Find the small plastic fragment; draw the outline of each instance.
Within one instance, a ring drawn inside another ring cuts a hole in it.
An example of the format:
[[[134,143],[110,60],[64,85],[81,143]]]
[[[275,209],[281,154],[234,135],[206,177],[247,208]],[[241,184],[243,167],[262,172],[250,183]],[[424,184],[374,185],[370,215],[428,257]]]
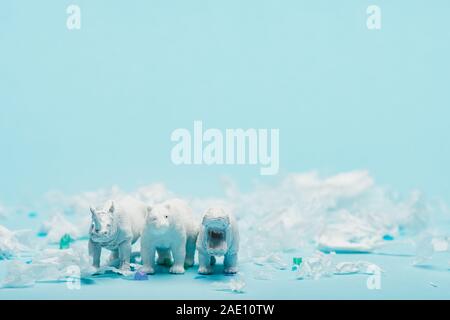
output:
[[[59,244],[59,248],[62,249],[68,249],[70,246],[70,244],[73,240],[69,234],[64,234],[61,238]]]
[[[271,265],[274,269],[284,270],[288,268],[288,264],[284,261],[280,255],[275,253],[271,253],[265,256],[254,258],[253,260],[255,264],[260,266]]]
[[[434,252],[445,252],[449,250],[449,242],[447,237],[435,237],[431,240]]]
[[[1,287],[26,287],[33,286],[36,282],[49,281],[58,281],[65,282],[69,278],[74,278],[74,269],[80,278],[91,275],[94,269],[91,265],[91,260],[87,254],[84,246],[80,247],[74,245],[70,248],[66,250],[52,249],[46,249],[37,253],[31,261],[25,262],[19,260],[7,261],[6,268],[6,275],[1,281]]]
[[[432,237],[429,235],[422,235],[418,240],[416,243],[416,254],[415,258],[413,262],[413,265],[418,265],[423,264],[431,259],[434,253],[434,249],[432,241]]]
[[[130,270],[126,270],[114,267],[115,266],[103,266],[99,268],[94,272],[92,273],[95,275],[102,275],[108,273],[114,273],[119,274],[126,277],[135,279],[134,278],[134,272]]]
[[[81,233],[77,226],[68,221],[65,217],[60,214],[58,214],[51,217],[48,221],[44,221],[41,226],[38,232],[38,236],[42,237],[46,237],[49,243],[59,243],[61,237],[66,234],[70,235],[72,239],[76,239],[80,237]]]
[[[390,235],[391,234],[387,234],[383,236],[383,240],[388,241],[392,241],[394,240],[394,236]]]
[[[212,283],[212,286],[215,287],[215,290],[220,291],[225,291],[235,293],[245,293],[244,289],[246,285],[245,280],[241,277],[237,276],[235,277],[229,281],[223,282],[216,282]]]
[[[35,211],[31,211],[28,213],[28,217],[30,218],[34,218],[38,216],[38,213]]]
[[[134,280],[140,281],[147,280],[148,280],[148,275],[144,272],[140,271],[136,271],[138,272],[135,272],[134,276]]]
[[[377,270],[381,271],[380,267],[370,262],[364,261],[357,261],[355,262],[341,262],[336,265],[334,273],[338,275],[347,274],[374,274],[375,270]]]
[[[313,255],[302,260],[302,264],[297,268],[298,274],[298,279],[312,279],[316,280],[322,277],[328,277],[332,275],[334,271],[333,268],[331,256],[334,254],[325,254],[317,250]]]
[[[293,260],[292,271],[297,271],[299,268],[303,260],[301,257],[293,257]]]

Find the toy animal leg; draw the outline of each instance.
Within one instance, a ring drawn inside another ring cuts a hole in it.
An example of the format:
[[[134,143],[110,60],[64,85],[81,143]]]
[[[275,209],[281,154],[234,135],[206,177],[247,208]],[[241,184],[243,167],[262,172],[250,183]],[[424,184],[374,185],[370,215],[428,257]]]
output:
[[[212,260],[212,256],[208,255],[207,253],[201,252],[199,250],[199,256],[198,254],[199,260],[199,266],[198,273],[208,275],[208,274],[212,274],[213,270],[213,268],[211,264]]]
[[[108,265],[111,266],[116,267],[120,267],[119,252],[118,250],[112,250],[108,260]]]
[[[123,270],[130,270],[131,247],[131,242],[132,241],[128,240],[121,243],[118,250],[119,251],[120,267]]]
[[[172,246],[172,252],[174,260],[174,265],[170,268],[169,272],[175,274],[183,274],[185,271],[184,267],[184,263],[186,256],[186,252],[185,241],[181,242],[183,243],[176,244]]]
[[[142,271],[148,274],[153,274],[155,273],[154,269],[155,257],[155,251],[156,251],[155,247],[151,246],[152,245],[147,245],[145,241],[144,240],[141,244],[141,256],[143,264],[143,267]]]
[[[158,255],[157,264],[162,265],[171,266],[173,265],[173,261],[171,251],[170,249],[163,249],[157,248],[159,249],[156,249]]]
[[[95,268],[99,268],[100,267],[100,263],[101,253],[102,249],[100,245],[95,243],[94,242],[90,240],[89,243],[89,252],[91,256],[92,254],[93,260],[93,265]]]
[[[196,239],[192,237],[190,237],[187,239],[186,248],[186,256],[184,264],[186,268],[192,267],[194,265],[194,261],[196,246]]]
[[[237,273],[238,269],[237,268],[237,253],[234,253],[230,254],[226,254],[224,258],[224,273],[229,274],[233,274]]]

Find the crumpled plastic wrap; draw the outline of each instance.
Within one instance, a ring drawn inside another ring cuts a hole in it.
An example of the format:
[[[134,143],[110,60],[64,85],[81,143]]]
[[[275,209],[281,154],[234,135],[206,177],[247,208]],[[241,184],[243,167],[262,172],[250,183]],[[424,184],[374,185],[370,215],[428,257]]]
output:
[[[419,192],[413,192],[407,197],[401,197],[388,189],[377,186],[368,171],[351,171],[323,177],[314,172],[288,174],[278,182],[268,185],[260,183],[253,190],[246,192],[239,191],[235,183],[229,179],[224,179],[225,196],[218,198],[194,198],[188,199],[198,217],[207,206],[214,205],[224,206],[235,214],[239,224],[241,239],[240,261],[251,261],[257,257],[267,256],[272,253],[281,253],[311,245],[311,239],[317,249],[330,252],[372,252],[384,243],[386,238],[395,239],[401,232],[420,231],[426,224],[430,210],[429,205]],[[167,190],[162,184],[150,184],[127,194],[117,186],[107,189],[68,196],[60,193],[49,194],[48,199],[57,212],[65,212],[76,213],[83,217],[88,217],[88,206],[103,202],[110,198],[120,198],[128,195],[149,203],[160,202],[174,196],[181,197]],[[52,241],[57,241],[65,232],[60,231]],[[86,235],[87,229],[81,229],[82,236]]]
[[[76,239],[80,237],[81,233],[78,227],[67,220],[62,214],[57,214],[52,216],[49,220],[43,222],[39,230],[39,235],[46,237],[49,243],[59,243],[60,239],[65,235],[68,234],[72,239]]]
[[[427,232],[423,232],[417,236],[414,242],[416,252],[415,253],[415,257],[413,261],[413,265],[422,265],[428,263],[433,257],[435,253],[441,252],[445,252],[449,251],[450,245],[449,238],[445,236],[441,236],[433,235]]]
[[[276,269],[281,270],[285,270],[288,268],[288,264],[283,259],[281,255],[276,253],[269,253],[269,254],[265,256],[256,257],[252,260],[256,265],[263,266],[269,265]]]
[[[317,242],[317,249],[328,252],[369,252],[382,245],[385,232],[382,228],[378,228],[370,223],[371,222],[354,216],[346,212],[342,212],[334,222],[326,225],[318,237]]]
[[[367,261],[355,261],[349,262],[345,261],[347,262],[341,262],[336,264],[334,274],[338,275],[349,274],[372,274],[377,270],[382,271],[382,269],[378,266],[377,265]]]
[[[73,270],[79,270],[79,277],[85,277],[90,276],[96,269],[91,266],[90,259],[87,253],[85,246],[74,246],[66,250],[53,249],[46,249],[36,254],[31,261],[27,262],[20,260],[6,261],[6,275],[1,281],[1,286],[5,288],[20,287],[26,287],[33,286],[36,282],[51,281],[67,281],[68,278],[73,277]]]
[[[3,226],[0,225],[0,260],[7,259],[20,256],[24,254],[28,254],[31,250],[29,237],[30,237],[31,230],[26,230],[12,231]]]
[[[371,252],[384,244],[386,238],[395,239],[402,232],[416,232],[425,229],[430,211],[430,206],[419,192],[412,192],[408,197],[401,197],[387,189],[376,186],[371,176],[365,171],[351,171],[323,178],[316,173],[290,174],[276,185],[260,185],[250,192],[244,193],[239,191],[233,183],[226,184],[226,198],[221,200],[236,214],[241,232],[242,256],[247,259],[274,253],[281,253],[311,245],[311,239],[317,249],[329,252]],[[202,203],[199,199],[195,203]]]
[[[243,277],[239,275],[234,275],[233,278],[228,281],[213,282],[212,285],[215,290],[219,291],[223,291],[240,294],[245,292],[246,283]]]
[[[418,192],[413,192],[407,197],[400,197],[387,189],[376,186],[372,177],[365,171],[352,171],[321,178],[317,173],[290,174],[278,182],[269,185],[259,184],[251,191],[241,192],[230,180],[225,183],[225,196],[220,198],[200,198],[188,199],[198,217],[207,206],[217,204],[225,207],[234,213],[239,223],[240,235],[240,246],[239,259],[240,263],[250,262],[261,266],[262,273],[254,278],[268,278],[266,271],[285,270],[290,262],[282,260],[286,253],[301,249],[304,253],[312,249],[317,249],[327,252],[371,252],[385,243],[385,239],[394,239],[409,233],[417,234],[426,227],[431,207]],[[40,232],[51,243],[58,243],[64,234],[69,234],[71,238],[76,239],[87,235],[90,218],[88,207],[112,198],[121,198],[127,194],[116,187],[109,189],[69,196],[59,193],[48,194],[50,212],[57,212],[52,218],[42,224]],[[80,254],[87,255],[87,251],[84,246],[80,252],[75,251],[69,256],[62,255],[47,251],[48,257],[36,256],[30,264],[15,261],[11,266],[7,283],[24,285],[48,278],[57,279],[65,279],[64,267],[70,264],[71,259],[79,259],[74,265],[80,265],[82,270],[88,270],[88,264]],[[298,269],[299,277],[314,279],[334,274],[336,270],[330,261],[333,255],[317,252],[312,256],[304,259]],[[153,184],[129,193],[129,195],[150,203],[160,202],[175,195],[159,184]],[[26,249],[26,245],[17,239],[18,234],[5,232],[0,229],[0,253],[5,257],[15,256]],[[418,257],[426,260],[430,255],[430,240],[425,240],[422,245],[418,245]],[[444,250],[448,244],[447,240],[435,239],[431,246],[431,253]],[[341,272],[359,272],[364,265],[343,264]],[[77,217],[80,223],[72,219],[70,223],[61,212]],[[15,270],[25,271],[22,281],[19,274]],[[61,269],[55,264],[61,264]]]
[[[300,279],[311,279],[316,280],[323,277],[328,277],[334,275],[334,267],[332,259],[333,254],[326,254],[317,250],[314,254],[309,257],[304,258],[297,270],[297,277]]]
[[[170,192],[162,184],[154,183],[140,188],[130,193],[125,192],[115,185],[108,189],[102,189],[95,191],[85,192],[73,195],[67,195],[61,192],[50,192],[46,194],[46,199],[50,206],[52,212],[63,212],[66,214],[72,214],[84,216],[89,213],[89,207],[101,204],[111,199],[119,199],[126,196],[131,196],[148,204],[152,204],[164,201],[175,196]]]
[[[355,274],[373,274],[377,271],[383,271],[380,267],[370,262],[361,260],[355,261],[347,261],[335,263],[334,261],[335,253],[326,254],[317,250],[310,256],[302,259],[301,264],[296,267],[298,279],[308,279],[317,280],[324,277],[330,277],[334,275]]]

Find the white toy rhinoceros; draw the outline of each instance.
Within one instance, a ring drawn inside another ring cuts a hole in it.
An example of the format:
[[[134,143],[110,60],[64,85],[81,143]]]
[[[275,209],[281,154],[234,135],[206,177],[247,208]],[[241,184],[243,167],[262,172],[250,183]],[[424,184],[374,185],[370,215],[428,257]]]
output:
[[[93,258],[93,266],[99,269],[102,247],[111,251],[110,261],[119,260],[119,267],[123,270],[130,270],[131,247],[138,239],[141,235],[145,223],[146,205],[132,198],[125,198],[117,202],[111,201],[107,202],[105,206],[101,208],[90,208],[92,216],[92,223],[90,228],[89,253]]]

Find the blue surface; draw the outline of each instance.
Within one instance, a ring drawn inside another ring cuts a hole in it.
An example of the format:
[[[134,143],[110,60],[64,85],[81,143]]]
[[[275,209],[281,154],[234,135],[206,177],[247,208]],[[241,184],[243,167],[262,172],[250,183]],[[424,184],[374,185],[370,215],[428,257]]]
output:
[[[117,275],[103,275],[90,278],[82,282],[80,290],[68,290],[65,283],[39,283],[31,288],[9,289],[0,289],[0,299],[7,299],[406,299],[450,299],[450,279],[448,266],[449,254],[436,254],[429,263],[419,267],[412,267],[413,256],[408,254],[392,254],[392,250],[384,249],[390,254],[339,254],[334,257],[335,262],[364,260],[375,263],[382,268],[381,284],[380,290],[368,290],[367,285],[368,275],[359,274],[345,275],[336,275],[315,280],[298,280],[295,272],[288,270],[274,270],[273,280],[258,280],[254,278],[254,273],[263,268],[250,262],[241,264],[241,273],[246,285],[243,293],[235,293],[219,290],[212,283],[220,281],[229,281],[232,277],[221,274],[219,266],[213,276],[199,276],[196,271],[196,266],[183,275],[169,275],[167,269],[161,268],[161,273],[149,277],[148,281],[139,281],[129,280]],[[284,255],[285,262],[289,263],[292,259],[292,255]]]
[[[0,203],[10,207],[33,208],[49,190],[57,190],[71,194],[117,185],[128,191],[153,182],[164,182],[169,189],[186,196],[215,196],[223,194],[218,178],[229,175],[244,191],[282,177],[289,173],[316,170],[326,174],[366,168],[380,184],[404,193],[416,188],[433,198],[440,198],[449,203],[450,159],[450,94],[448,88],[450,73],[450,37],[448,21],[450,2],[445,0],[425,1],[352,0],[342,1],[255,0],[243,1],[114,1],[43,1],[1,0],[0,8]],[[294,281],[290,271],[277,272],[275,281],[248,280],[248,292],[241,295],[212,291],[208,280],[197,279],[194,271],[179,277],[160,275],[139,283],[118,279],[101,278],[77,291],[67,291],[64,284],[40,284],[30,289],[0,290],[0,298],[377,298],[449,298],[448,257],[441,256],[438,269],[409,267],[411,257],[366,254],[363,259],[374,261],[386,270],[382,291],[375,292],[365,289],[365,276],[341,276],[315,281]],[[192,128],[193,120],[202,120],[207,128],[279,128],[281,167],[277,177],[261,177],[257,166],[174,166],[170,160],[170,132],[179,127]],[[372,4],[380,5],[382,12],[382,30],[370,32],[366,27],[366,7]],[[82,27],[78,32],[66,29],[66,7],[74,3],[81,7]],[[21,216],[4,223],[15,228],[38,228],[38,220]],[[251,272],[256,266],[242,265],[244,272]]]

